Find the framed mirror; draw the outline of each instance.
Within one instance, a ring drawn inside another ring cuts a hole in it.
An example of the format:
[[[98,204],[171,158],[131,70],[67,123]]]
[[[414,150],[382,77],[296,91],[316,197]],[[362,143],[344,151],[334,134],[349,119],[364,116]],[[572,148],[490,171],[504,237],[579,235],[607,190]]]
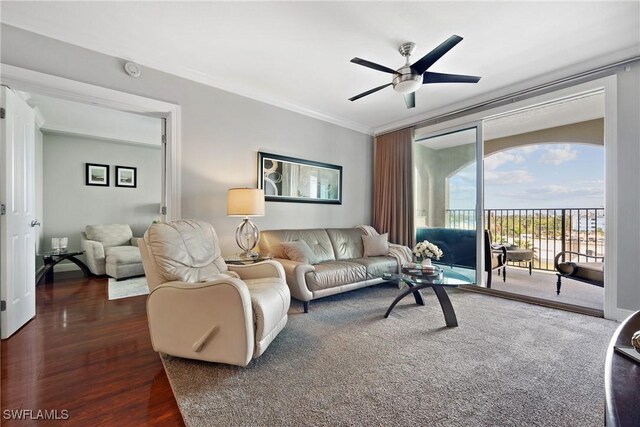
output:
[[[263,189],[265,193],[265,201],[336,204],[342,204],[342,166],[335,165],[267,153],[258,152],[258,188]]]

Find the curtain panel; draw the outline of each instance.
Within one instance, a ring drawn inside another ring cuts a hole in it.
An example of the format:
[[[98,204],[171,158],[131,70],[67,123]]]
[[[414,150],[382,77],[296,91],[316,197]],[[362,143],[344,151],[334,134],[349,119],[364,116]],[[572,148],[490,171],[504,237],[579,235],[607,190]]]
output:
[[[373,214],[373,226],[381,233],[389,232],[389,242],[413,247],[414,241],[414,212],[412,171],[413,167],[412,151],[413,135],[413,129],[404,129],[376,137],[374,155]]]

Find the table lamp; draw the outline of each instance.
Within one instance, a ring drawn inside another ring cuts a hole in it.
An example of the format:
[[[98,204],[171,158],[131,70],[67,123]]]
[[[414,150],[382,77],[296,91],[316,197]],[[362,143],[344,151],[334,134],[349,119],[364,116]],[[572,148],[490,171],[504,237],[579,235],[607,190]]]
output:
[[[239,224],[236,230],[236,242],[243,252],[240,256],[246,258],[257,258],[258,254],[252,251],[258,243],[260,238],[260,233],[258,228],[249,218],[251,217],[264,216],[265,210],[265,204],[264,191],[259,189],[245,188],[232,188],[228,190],[227,207],[227,215],[233,217],[244,217],[243,222]]]

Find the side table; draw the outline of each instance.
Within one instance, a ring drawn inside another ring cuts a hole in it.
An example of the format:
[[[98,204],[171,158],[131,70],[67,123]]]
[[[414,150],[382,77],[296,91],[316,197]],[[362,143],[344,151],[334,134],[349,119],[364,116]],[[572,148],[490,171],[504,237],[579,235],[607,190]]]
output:
[[[228,257],[224,258],[225,263],[233,265],[246,265],[260,262],[272,259],[271,257],[246,258],[241,258],[237,256],[232,256]]]
[[[532,264],[534,256],[533,250],[516,247],[512,246],[513,247],[506,247],[507,255],[507,261],[518,262],[529,262],[529,274],[532,275]]]
[[[50,251],[38,253],[37,255],[42,257],[44,261],[44,265],[40,268],[36,274],[35,282],[37,286],[42,281],[43,277],[47,283],[52,282],[54,278],[54,266],[61,262],[61,261],[68,260],[76,264],[84,273],[85,277],[89,277],[91,273],[88,267],[83,262],[76,258],[76,256],[84,254],[84,251],[80,250],[73,250],[69,251]]]

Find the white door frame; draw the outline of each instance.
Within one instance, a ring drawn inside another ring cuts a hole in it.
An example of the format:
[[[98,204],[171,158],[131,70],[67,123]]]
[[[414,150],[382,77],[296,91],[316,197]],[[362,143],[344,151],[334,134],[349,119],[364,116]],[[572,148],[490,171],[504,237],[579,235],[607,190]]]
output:
[[[420,133],[420,140],[431,138],[470,129],[476,129],[476,138],[475,142],[476,146],[475,152],[476,158],[476,203],[475,207],[476,227],[476,285],[486,288],[486,274],[484,270],[484,205],[484,152],[483,123],[482,119],[481,120],[469,121],[449,127],[426,133]],[[414,134],[414,141],[416,139]]]
[[[435,124],[419,130],[420,138],[426,132],[430,133],[464,123],[469,123],[475,120],[481,120],[513,110],[527,108],[556,99],[564,97],[569,97],[586,92],[591,92],[597,89],[604,89],[605,99],[604,136],[605,158],[605,213],[607,217],[605,225],[605,263],[604,312],[605,318],[622,321],[632,312],[618,308],[617,299],[617,273],[618,267],[615,241],[617,237],[618,194],[617,173],[617,75],[612,75],[540,95],[528,97],[523,99],[515,98],[511,104],[498,107],[475,113],[446,122]]]
[[[164,181],[165,194],[163,196],[167,210],[167,214],[162,216],[163,220],[173,220],[181,218],[181,165],[180,161],[181,145],[181,109],[179,105],[144,97],[39,72],[0,63],[0,82],[16,90],[31,92],[83,103],[97,105],[121,111],[142,114],[166,119],[167,129],[165,148],[166,155],[164,168],[165,172]]]

